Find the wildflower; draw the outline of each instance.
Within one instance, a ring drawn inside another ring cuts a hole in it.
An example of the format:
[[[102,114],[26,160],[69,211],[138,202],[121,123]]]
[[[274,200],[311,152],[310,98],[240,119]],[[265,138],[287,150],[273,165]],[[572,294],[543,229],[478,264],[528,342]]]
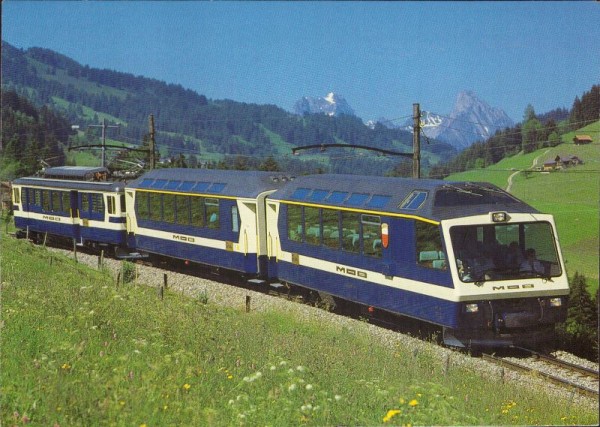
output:
[[[227,379],[231,380],[232,378],[233,380],[233,375],[229,374],[227,375]]]
[[[67,363],[65,363],[60,367],[64,370],[68,370],[72,367]]]
[[[277,370],[276,369],[276,368],[273,364],[271,367],[270,365],[270,370],[273,371]]]
[[[313,389],[313,386],[311,384],[307,384],[305,387],[305,389],[309,391]]]
[[[297,387],[295,383],[293,383],[288,387],[288,391],[291,391],[289,392],[296,390]]]
[[[342,398],[342,396],[340,395],[335,395],[334,398],[336,401],[340,401]]]
[[[392,409],[387,412],[386,416],[383,417],[383,422],[385,423],[389,422],[392,418],[401,413],[401,410],[397,409]]]
[[[187,391],[191,388],[191,385],[187,383],[186,382],[183,386],[183,389]]]
[[[418,405],[418,401],[416,399],[412,399],[409,403],[409,406],[414,407]]]
[[[296,367],[296,370],[300,372],[304,372],[305,371],[305,367],[299,365],[299,366]]]

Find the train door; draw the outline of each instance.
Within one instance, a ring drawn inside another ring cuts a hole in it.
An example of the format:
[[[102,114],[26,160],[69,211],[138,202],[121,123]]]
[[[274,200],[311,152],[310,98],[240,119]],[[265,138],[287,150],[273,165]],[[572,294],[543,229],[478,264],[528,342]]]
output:
[[[268,278],[274,278],[278,276],[278,262],[280,251],[280,243],[278,227],[277,227],[280,204],[268,199],[266,208],[267,214],[266,235],[267,247],[268,269]]]
[[[258,272],[261,277],[269,277],[271,271],[271,256],[273,243],[272,241],[272,237],[269,233],[268,220],[267,215],[268,211],[267,202],[267,196],[274,191],[268,191],[261,194],[257,197],[257,208],[256,223],[258,240],[257,251]]]
[[[72,190],[69,193],[70,209],[69,207],[70,219],[72,223],[73,237],[76,241],[81,241],[80,224],[80,217],[79,200],[78,191]]]

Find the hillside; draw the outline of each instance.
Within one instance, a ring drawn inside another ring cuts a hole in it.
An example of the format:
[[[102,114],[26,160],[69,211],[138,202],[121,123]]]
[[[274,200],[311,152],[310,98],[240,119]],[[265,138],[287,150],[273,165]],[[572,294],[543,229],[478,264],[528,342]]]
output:
[[[600,122],[596,122],[574,132],[565,133],[562,137],[563,143],[555,147],[542,148],[527,154],[517,154],[489,167],[450,175],[447,180],[489,181],[503,188],[507,188],[509,176],[513,175],[511,193],[540,210],[554,215],[568,272],[571,277],[576,271],[586,276],[591,290],[598,289],[599,253],[600,160]],[[538,166],[559,156],[564,157],[572,154],[583,160],[583,164],[557,172],[546,173],[542,172],[520,173],[515,172],[529,170],[534,162]],[[572,141],[575,134],[586,134],[593,137],[593,143],[586,145],[574,145]]]
[[[83,130],[105,118],[111,124],[121,123],[119,132],[111,131],[110,137],[120,141],[140,145],[148,131],[148,119],[151,114],[155,116],[157,142],[166,157],[184,156],[195,164],[225,160],[231,162],[233,158],[242,157],[249,167],[254,167],[271,156],[284,166],[306,171],[318,168],[340,173],[386,174],[397,165],[397,159],[380,159],[368,152],[359,153],[334,150],[319,155],[319,163],[302,163],[303,157],[291,157],[291,147],[329,143],[358,144],[376,148],[406,152],[412,151],[412,135],[407,131],[377,126],[372,129],[363,124],[359,118],[348,116],[333,117],[322,114],[295,115],[273,105],[246,104],[229,100],[212,100],[182,86],[111,70],[101,70],[82,65],[63,55],[47,49],[33,48],[22,51],[2,41],[2,86],[4,90],[14,90],[38,106],[47,105],[60,112],[72,123],[81,126],[80,138],[89,142],[89,135],[84,135]],[[452,157],[456,152],[450,145],[438,143],[422,147],[423,165],[425,170],[440,159]],[[330,159],[341,155],[354,159],[351,169]]]

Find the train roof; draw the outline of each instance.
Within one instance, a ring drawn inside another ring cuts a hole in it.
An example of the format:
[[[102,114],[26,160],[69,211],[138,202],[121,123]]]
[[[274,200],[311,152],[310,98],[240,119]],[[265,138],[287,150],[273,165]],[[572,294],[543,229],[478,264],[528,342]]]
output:
[[[47,178],[63,179],[84,180],[94,180],[94,176],[97,174],[108,174],[108,169],[104,167],[71,166],[61,166],[57,167],[49,167],[44,170],[44,177]]]
[[[125,183],[121,182],[101,181],[83,181],[60,179],[37,177],[23,177],[13,181],[13,185],[33,186],[47,188],[55,188],[67,190],[92,191],[115,192],[123,191],[125,187]]]
[[[275,190],[281,187],[295,178],[280,172],[249,171],[202,169],[165,168],[150,171],[128,184],[127,187],[145,190],[167,191],[171,192],[197,194],[211,194],[218,196],[253,198],[266,191]]]
[[[459,217],[488,213],[494,211],[537,213],[535,209],[490,183],[476,182],[455,182],[439,180],[347,175],[337,175],[326,174],[302,176],[298,177],[270,196],[271,199],[291,202],[369,211],[378,211],[416,216],[438,221]]]

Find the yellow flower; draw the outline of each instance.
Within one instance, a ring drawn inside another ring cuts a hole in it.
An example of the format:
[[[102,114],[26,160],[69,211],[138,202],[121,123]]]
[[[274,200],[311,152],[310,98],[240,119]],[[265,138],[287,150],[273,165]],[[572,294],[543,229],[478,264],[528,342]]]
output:
[[[397,409],[393,409],[388,411],[385,417],[383,417],[383,422],[389,422],[392,418],[401,413],[401,410]]]
[[[186,382],[183,386],[183,389],[187,391],[188,390],[191,388],[191,385],[187,383]]]
[[[67,363],[65,363],[60,367],[64,370],[68,370],[72,367]]]
[[[412,399],[409,403],[409,406],[414,407],[418,405],[418,401],[416,399]]]
[[[399,404],[404,404],[405,402],[406,401],[402,398],[400,398],[399,402],[401,403]]]

